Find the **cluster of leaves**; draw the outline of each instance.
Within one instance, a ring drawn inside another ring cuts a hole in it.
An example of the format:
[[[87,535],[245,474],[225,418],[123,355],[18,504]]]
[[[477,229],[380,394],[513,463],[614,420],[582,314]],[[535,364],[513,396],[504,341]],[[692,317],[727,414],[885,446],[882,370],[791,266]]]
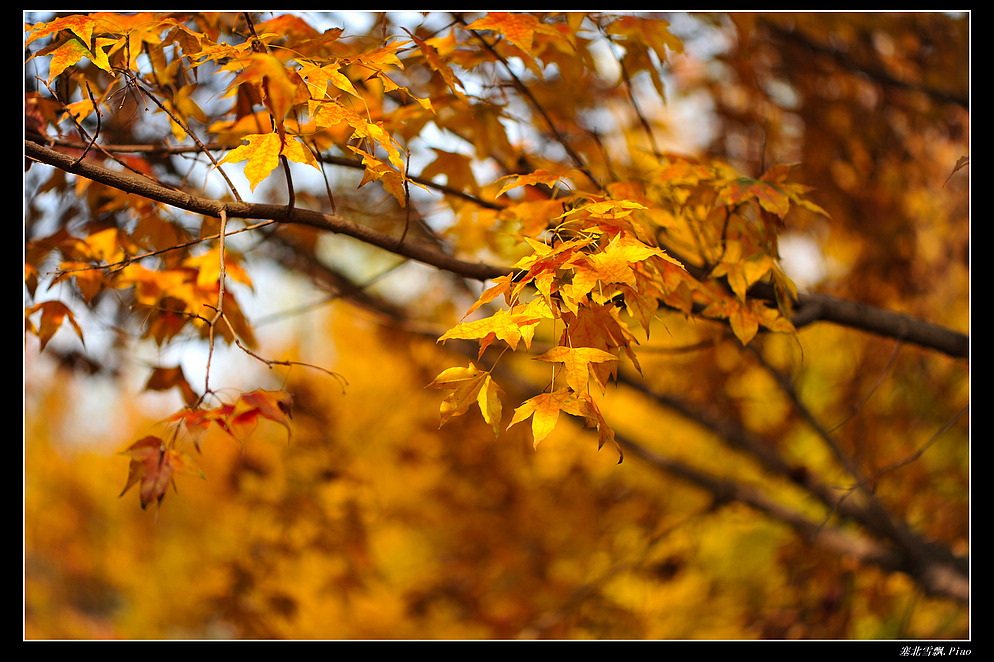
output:
[[[502,297],[507,305],[484,318],[461,323],[439,338],[479,340],[479,359],[494,341],[503,341],[513,352],[521,342],[530,349],[537,325],[546,320],[561,329],[553,347],[534,359],[561,364],[562,379],[515,409],[510,426],[531,417],[535,445],[551,432],[560,412],[582,417],[598,430],[600,447],[609,442],[620,450],[589,389],[591,378],[602,394],[608,380],[616,377],[622,354],[641,372],[636,351],[638,341],[630,326],[638,323],[646,335],[660,305],[690,315],[726,320],[743,346],[751,341],[761,326],[772,331],[793,332],[788,310],[748,296],[751,285],[770,278],[780,289],[780,301],[789,302],[796,293],[769,246],[776,230],[752,222],[757,215],[769,214],[782,221],[792,202],[818,209],[799,196],[804,188],[784,182],[787,169],[779,166],[757,181],[735,176],[726,168],[679,161],[662,163],[647,179],[656,185],[628,181],[611,184],[607,196],[585,191],[544,205],[539,220],[547,225],[536,229],[534,215],[517,219],[521,227],[539,231],[535,236],[521,235],[533,252],[516,262],[511,273],[495,278],[466,315]],[[451,392],[442,404],[442,422],[465,411],[476,400],[486,421],[497,431],[501,413],[500,388],[489,373],[473,365],[445,370],[431,385]],[[675,243],[682,232],[724,233],[723,250],[706,278],[697,278],[680,262],[655,244],[662,233]],[[522,176],[511,175],[498,194],[519,186],[555,186],[560,179],[546,170]],[[535,215],[534,204],[522,203],[503,210],[512,217],[524,211]],[[558,203],[567,211],[552,216]],[[708,196],[693,204],[693,196]]]
[[[249,37],[234,45],[220,39],[218,27],[205,16],[92,14],[67,16],[28,27],[27,46],[47,37],[51,42],[28,58],[48,57],[47,86],[68,75],[88,96],[78,102],[32,97],[40,134],[69,120],[78,128],[110,107],[117,94],[130,91],[167,114],[174,140],[232,147],[220,161],[204,151],[219,172],[225,164],[245,162],[244,173],[253,192],[284,161],[320,168],[321,154],[336,146],[353,155],[364,171],[360,187],[376,181],[403,207],[409,203],[411,185],[426,188],[406,170],[415,129],[430,121],[447,128],[473,126],[479,159],[516,152],[497,123],[506,110],[471,98],[455,68],[471,71],[515,59],[540,80],[549,66],[581,68],[576,76],[593,78],[588,39],[581,34],[582,14],[546,24],[533,15],[496,13],[468,23],[457,17],[458,30],[425,39],[410,33],[358,51],[344,41],[340,28],[318,32],[288,14],[248,27]],[[479,357],[496,340],[515,351],[521,341],[530,350],[537,325],[546,319],[559,328],[550,348],[535,359],[561,365],[562,378],[515,410],[510,426],[531,417],[535,445],[552,430],[560,412],[582,417],[599,431],[599,443],[618,445],[588,386],[591,375],[600,391],[617,372],[622,353],[638,368],[631,320],[646,331],[659,305],[727,321],[742,344],[748,343],[761,327],[788,332],[792,285],[777,265],[776,232],[793,203],[815,208],[802,199],[803,188],[785,181],[789,168],[777,165],[757,181],[740,176],[728,167],[658,154],[637,180],[615,177],[608,185],[562,136],[559,123],[548,125],[575,161],[569,168],[553,164],[496,178],[489,203],[527,253],[486,289],[467,315],[502,297],[508,307],[454,327],[439,339],[479,339]],[[39,263],[51,254],[61,255],[54,284],[72,277],[85,305],[106,290],[126,290],[147,314],[143,334],[162,345],[193,324],[212,341],[216,325],[227,342],[252,347],[252,332],[224,278],[252,285],[235,252],[224,247],[225,225],[207,217],[197,241],[178,244],[182,232],[150,201],[136,205],[127,193],[79,179],[77,195],[90,186],[100,202],[92,213],[132,212],[138,220],[130,231],[115,226],[80,237],[65,231],[30,242],[25,279],[37,283]],[[622,16],[596,19],[602,32],[625,53],[621,61],[630,76],[682,48],[663,20]],[[449,391],[442,405],[442,423],[477,400],[485,419],[498,431],[501,425],[500,385],[474,363],[443,372],[431,385]],[[226,118],[210,120],[195,100],[202,68],[231,79],[219,96],[232,99]],[[443,172],[452,184],[473,182],[468,193],[480,194],[474,178],[450,153],[440,151],[422,175]],[[40,303],[27,309],[29,315],[44,307],[41,328],[28,327],[46,342],[64,318],[76,322],[63,304]],[[435,75],[423,93],[396,82],[406,69],[419,65]],[[780,294],[780,306],[748,297],[749,286],[771,278]],[[672,248],[682,243],[703,270],[693,274],[661,245]],[[124,166],[149,175],[149,164],[134,156]],[[188,247],[214,238],[214,249],[191,255]],[[514,75],[525,97],[537,102],[532,92]],[[200,137],[190,129],[195,123],[208,124]],[[517,189],[526,189],[520,200],[509,199]],[[388,99],[399,100],[394,110],[385,109]],[[467,213],[461,198],[455,212]],[[187,405],[200,407],[202,396]]]

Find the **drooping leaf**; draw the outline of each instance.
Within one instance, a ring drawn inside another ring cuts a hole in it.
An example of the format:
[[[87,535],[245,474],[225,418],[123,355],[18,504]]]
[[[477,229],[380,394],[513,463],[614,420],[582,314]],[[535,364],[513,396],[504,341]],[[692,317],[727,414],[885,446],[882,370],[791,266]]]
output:
[[[555,427],[559,417],[560,412],[565,410],[569,413],[580,413],[574,393],[569,389],[563,388],[550,393],[542,393],[526,401],[516,408],[507,429],[531,417],[532,421],[533,447],[537,447],[539,443],[549,435]]]
[[[171,448],[159,437],[147,436],[133,444],[121,453],[130,457],[128,478],[120,496],[124,495],[133,485],[140,482],[139,493],[141,507],[144,509],[154,501],[160,504],[167,488],[173,481],[174,474],[185,474],[203,478],[204,476],[187,455]]]
[[[451,367],[439,374],[427,387],[449,391],[444,398],[440,407],[440,427],[453,417],[464,414],[473,403],[478,405],[485,421],[493,427],[496,436],[499,432],[502,408],[499,395],[501,390],[488,373],[481,370],[471,363],[466,367]]]
[[[584,393],[587,387],[591,364],[617,361],[618,357],[606,351],[592,347],[569,347],[559,345],[534,358],[536,360],[541,361],[562,363],[567,385],[576,393]],[[602,390],[605,384],[600,384]]]
[[[45,301],[25,309],[25,318],[28,330],[38,336],[40,343],[40,350],[44,350],[48,343],[67,318],[82,343],[83,333],[81,328],[68,306],[60,301]],[[41,312],[40,324],[37,329],[32,325],[29,318],[40,310]]]
[[[187,406],[191,406],[197,402],[198,396],[189,383],[183,372],[182,365],[167,367],[155,367],[145,385],[145,390],[166,391],[174,387],[178,388]]]

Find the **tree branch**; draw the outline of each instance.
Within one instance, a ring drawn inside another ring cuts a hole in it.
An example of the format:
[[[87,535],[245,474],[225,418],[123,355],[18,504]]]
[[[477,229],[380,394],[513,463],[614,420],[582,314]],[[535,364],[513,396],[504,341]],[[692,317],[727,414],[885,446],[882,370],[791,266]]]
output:
[[[942,352],[957,358],[970,358],[970,339],[968,335],[904,314],[885,310],[858,302],[836,298],[823,294],[799,295],[796,309],[792,320],[797,329],[817,321],[825,321],[912,343]]]
[[[305,225],[355,238],[393,253],[464,277],[482,281],[511,272],[509,268],[465,261],[421,244],[411,243],[398,244],[397,238],[351,221],[341,216],[282,205],[228,201],[224,202],[168,188],[154,181],[107,169],[89,162],[74,163],[74,158],[25,139],[25,153],[27,157],[115,188],[191,212],[219,218],[222,210],[226,211],[228,218],[263,219]]]
[[[466,278],[483,281],[510,273],[512,268],[467,261],[422,244],[398,242],[397,238],[353,222],[341,216],[281,205],[240,202],[223,202],[167,187],[153,180],[113,171],[86,161],[77,162],[70,156],[26,139],[25,156],[118,189],[189,211],[219,218],[222,208],[226,209],[229,218],[262,219],[306,225],[334,233],[346,235],[388,251]],[[799,295],[793,319],[795,327],[799,328],[818,321],[825,321],[909,342],[959,358],[968,358],[970,351],[969,336],[904,314],[883,310],[866,304],[839,299],[821,294]],[[755,292],[758,297],[774,300],[772,292],[759,287]]]
[[[719,503],[732,501],[743,504],[789,526],[805,540],[830,552],[851,557],[864,564],[876,565],[886,570],[902,572],[913,577],[927,594],[950,598],[965,603],[969,601],[969,580],[955,565],[936,558],[920,559],[914,554],[902,549],[893,549],[871,539],[851,536],[832,528],[819,525],[768,497],[755,488],[711,475],[680,461],[658,454],[620,435],[616,435],[626,452],[645,461],[656,469],[689,482],[712,494]]]

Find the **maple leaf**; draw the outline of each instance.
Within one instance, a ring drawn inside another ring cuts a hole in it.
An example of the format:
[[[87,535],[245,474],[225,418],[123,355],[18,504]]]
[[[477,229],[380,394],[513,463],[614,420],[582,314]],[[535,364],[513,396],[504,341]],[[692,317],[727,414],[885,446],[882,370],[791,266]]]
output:
[[[667,60],[667,49],[679,53],[683,51],[683,43],[669,31],[669,22],[664,20],[648,19],[632,16],[622,16],[611,22],[607,27],[608,34],[615,34],[623,36],[643,44],[653,50],[662,62]]]
[[[544,169],[538,170],[526,175],[513,174],[502,177],[496,181],[500,181],[505,179],[512,180],[505,183],[495,197],[499,197],[508,191],[523,186],[528,186],[543,185],[551,187],[557,183],[563,175],[562,173],[554,173]]]
[[[780,218],[784,218],[789,210],[790,200],[788,196],[775,185],[764,181],[742,177],[729,182],[722,191],[722,202],[730,207],[753,199],[765,210],[775,214]]]
[[[442,78],[452,93],[458,98],[464,101],[467,100],[462,81],[456,76],[452,69],[442,58],[437,48],[433,45],[417,37],[405,28],[402,29],[406,32],[419,48],[430,68],[437,72]]]
[[[95,64],[99,64],[110,70],[108,66],[96,57],[85,44],[75,37],[73,37],[49,46],[35,54],[39,56],[50,55],[49,72],[48,82],[50,83],[67,69],[75,65],[83,58],[91,59]]]
[[[563,206],[560,199],[548,199],[546,200],[528,200],[505,207],[500,213],[501,218],[517,221],[520,226],[519,233],[532,239],[548,229],[551,220]]]
[[[589,305],[582,307],[576,315],[568,314],[563,317],[567,327],[560,344],[576,347],[595,347],[613,355],[615,349],[623,348],[637,370],[642,371],[631,345],[637,343],[635,337],[620,317],[619,311],[613,303]],[[616,376],[617,363],[603,362],[592,366],[598,383],[605,384],[608,378]]]
[[[721,261],[712,272],[713,276],[726,276],[733,291],[744,301],[748,289],[775,266],[774,259],[764,252],[757,251],[747,256],[743,256],[745,249],[741,241],[727,241],[724,255]]]
[[[583,403],[587,427],[596,427],[598,434],[598,451],[605,445],[609,443],[615,447],[619,454],[618,464],[622,463],[624,458],[624,454],[620,445],[615,436],[613,429],[606,421],[593,399],[589,394],[583,394],[581,402]]]
[[[598,431],[598,449],[610,442],[619,452],[619,464],[623,459],[623,452],[615,437],[613,429],[609,426],[589,394],[585,394],[578,398],[575,393],[567,388],[540,394],[526,401],[516,409],[507,429],[531,417],[532,419],[533,448],[537,448],[538,444],[548,436],[556,426],[561,412],[584,418],[586,427],[596,427]]]
[[[147,436],[133,444],[121,454],[130,456],[129,474],[125,485],[119,496],[123,496],[132,486],[140,481],[139,495],[141,507],[144,509],[153,501],[161,503],[167,488],[173,481],[173,477],[175,473],[204,477],[187,455],[169,447],[162,439],[154,436]]]
[[[539,21],[537,17],[528,13],[490,12],[486,16],[479,18],[466,28],[470,30],[489,30],[498,32],[529,56],[533,56],[533,41],[536,33],[544,34],[569,44],[568,40],[556,29]]]
[[[170,416],[167,421],[182,423],[197,438],[213,424],[242,444],[248,432],[257,425],[259,418],[264,418],[277,423],[287,429],[288,443],[292,436],[290,421],[292,414],[292,398],[288,392],[258,389],[249,393],[244,393],[232,404],[225,404],[209,409],[185,409]]]
[[[263,101],[270,113],[281,137],[283,133],[283,121],[294,106],[306,102],[310,97],[306,86],[298,73],[287,68],[278,58],[271,54],[253,52],[239,59],[235,64],[242,69],[232,82],[228,89],[233,89],[244,83],[252,83],[259,84],[264,93]]]
[[[718,295],[702,311],[702,315],[718,318],[727,318],[730,326],[734,334],[745,347],[756,335],[761,325],[773,331],[790,332],[795,330],[791,321],[778,309],[769,307],[762,300],[752,300],[744,301],[737,298]]]
[[[462,323],[444,333],[437,341],[442,342],[449,339],[476,339],[481,341],[480,355],[495,339],[502,340],[508,344],[512,350],[516,350],[518,343],[523,340],[528,348],[535,328],[542,318],[533,313],[523,312],[523,306],[517,306],[507,310],[499,310],[489,317],[479,320]]]
[[[405,190],[405,182],[408,182],[402,174],[375,156],[353,145],[347,145],[351,150],[361,157],[364,168],[364,176],[358,186],[360,188],[372,181],[379,181],[387,192],[392,194],[400,206],[407,206],[407,194]]]
[[[578,256],[568,264],[574,270],[571,282],[561,288],[563,299],[570,311],[575,313],[581,301],[596,288],[608,284],[622,284],[635,291],[639,286],[639,282],[636,278],[636,268],[638,264],[652,258],[659,258],[683,269],[682,264],[670,257],[663,250],[646,245],[626,232],[619,232],[603,250],[586,255]]]
[[[289,443],[292,437],[292,431],[290,423],[292,416],[292,398],[288,392],[258,389],[241,395],[232,408],[227,421],[230,427],[242,428],[256,425],[258,418],[264,418],[277,423],[286,429]]]
[[[453,188],[474,193],[479,193],[479,186],[472,168],[472,158],[466,155],[447,151],[436,148],[432,148],[436,155],[436,159],[422,169],[421,176],[430,179],[440,175],[445,175],[447,185]]]
[[[537,447],[539,443],[549,435],[556,425],[561,411],[582,415],[581,409],[571,389],[563,388],[550,393],[543,393],[531,398],[515,409],[512,419],[507,429],[532,416],[533,447]]]
[[[585,391],[587,386],[591,363],[618,362],[618,357],[606,351],[592,347],[569,347],[560,345],[552,348],[540,356],[536,356],[533,360],[562,363],[567,385],[576,393],[581,393]],[[603,391],[605,384],[599,383]]]
[[[217,284],[220,278],[220,246],[216,246],[201,255],[186,258],[183,262],[183,266],[196,269],[196,284],[200,287],[211,287]],[[241,265],[237,263],[232,254],[226,252],[225,259],[225,272],[226,278],[230,278],[251,288],[252,284],[251,278]]]
[[[249,145],[241,145],[230,151],[219,163],[247,161],[244,172],[252,191],[277,167],[281,155],[285,156],[292,161],[304,163],[320,169],[311,152],[298,142],[294,140],[284,142],[277,133],[245,135],[244,140],[248,141]]]
[[[484,419],[494,430],[495,436],[499,434],[502,408],[499,396],[501,389],[492,379],[489,373],[481,370],[471,363],[466,367],[454,367],[446,369],[435,378],[427,387],[450,391],[440,406],[440,427],[446,423],[450,418],[464,414],[471,405],[475,403],[479,406]]]
[[[464,316],[467,316],[482,306],[491,302],[499,296],[503,294],[506,300],[509,304],[511,297],[511,288],[513,284],[513,279],[511,275],[505,275],[493,279],[493,285],[483,291],[476,302],[469,308]]]
[[[68,306],[60,301],[45,301],[25,309],[25,319],[28,331],[37,335],[40,341],[40,348],[42,352],[56,332],[67,318],[82,342],[83,336],[82,330]],[[40,310],[41,312],[40,326],[36,329],[28,318]]]
[[[232,150],[220,161],[218,165],[230,162],[239,162],[247,159],[244,173],[249,182],[252,191],[277,167],[282,149],[282,142],[276,133],[246,135],[244,139],[250,144],[239,146]]]
[[[496,437],[499,434],[500,425],[502,417],[502,404],[499,396],[502,390],[488,373],[478,395],[478,404],[481,410],[481,413],[485,421],[492,426]]]
[[[25,41],[25,47],[38,39],[58,32],[67,29],[74,33],[84,45],[89,45],[93,31],[99,22],[91,16],[80,14],[73,14],[68,16],[64,16],[47,23],[37,23],[29,28],[29,35]]]
[[[160,391],[166,391],[174,387],[179,389],[187,406],[191,406],[197,402],[198,397],[187,380],[180,365],[169,367],[155,367],[145,385],[145,390]]]

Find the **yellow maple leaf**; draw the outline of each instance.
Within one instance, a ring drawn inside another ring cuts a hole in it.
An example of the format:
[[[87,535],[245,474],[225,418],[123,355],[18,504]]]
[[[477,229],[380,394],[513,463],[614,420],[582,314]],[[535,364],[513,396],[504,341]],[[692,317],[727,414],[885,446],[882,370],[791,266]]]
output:
[[[539,443],[551,433],[557,423],[560,411],[579,414],[579,408],[573,392],[568,389],[560,389],[551,393],[542,393],[526,401],[516,409],[507,429],[532,416],[533,447],[537,447]]]
[[[444,390],[449,390],[440,407],[440,427],[453,417],[464,414],[474,402],[478,405],[485,421],[493,427],[496,436],[499,432],[502,412],[501,402],[499,396],[501,389],[492,379],[489,373],[482,371],[471,363],[466,367],[454,367],[446,369],[433,380],[427,387]]]
[[[279,136],[275,132],[265,134],[251,134],[244,137],[249,145],[241,145],[232,150],[220,161],[219,165],[229,162],[239,162],[247,159],[244,173],[248,180],[252,191],[277,167],[282,146]]]
[[[501,391],[500,387],[494,382],[488,373],[477,396],[477,401],[484,419],[493,429],[496,437],[499,433],[500,426],[502,415],[502,406],[499,394]]]
[[[556,346],[543,354],[534,358],[535,360],[562,363],[567,384],[574,393],[583,393],[586,389],[590,372],[590,364],[618,361],[618,357],[606,351],[592,347],[578,347]],[[604,389],[604,384],[600,383],[601,388]]]
[[[318,167],[312,153],[297,140],[288,140],[284,143],[278,134],[274,133],[250,134],[245,136],[244,140],[248,141],[249,145],[241,145],[232,150],[220,161],[219,165],[229,162],[238,162],[247,160],[244,173],[249,182],[252,192],[277,166],[281,155],[285,156],[290,160]]]
[[[205,287],[212,286],[218,282],[220,275],[220,247],[216,246],[207,252],[198,256],[188,257],[183,261],[183,265],[197,270],[196,283],[198,287]],[[225,254],[225,272],[226,276],[251,287],[251,279],[247,273],[235,260],[232,256]]]
[[[450,418],[464,414],[471,404],[478,401],[478,396],[485,379],[488,375],[471,363],[466,367],[450,367],[440,373],[427,387],[450,391],[445,397],[440,407],[440,427],[446,423]]]
[[[514,351],[520,341],[524,340],[526,347],[529,347],[535,326],[539,323],[541,318],[532,313],[524,312],[524,306],[518,306],[508,310],[499,310],[487,318],[463,323],[449,330],[439,338],[439,343],[449,339],[476,339],[481,341],[481,352],[495,339],[504,340]]]
[[[508,191],[518,187],[529,185],[540,185],[553,186],[562,177],[562,173],[554,173],[544,169],[540,169],[528,174],[522,175],[514,174],[505,176],[498,179],[498,181],[506,179],[511,181],[506,182],[495,197],[499,197]]]

